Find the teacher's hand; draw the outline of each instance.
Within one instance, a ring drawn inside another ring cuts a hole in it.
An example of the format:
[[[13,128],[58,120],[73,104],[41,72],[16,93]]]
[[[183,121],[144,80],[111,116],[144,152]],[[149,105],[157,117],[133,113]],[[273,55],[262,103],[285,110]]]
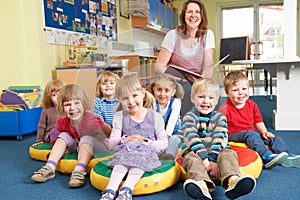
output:
[[[194,76],[190,74],[187,74],[185,75],[189,82],[194,82],[199,78],[197,78]]]

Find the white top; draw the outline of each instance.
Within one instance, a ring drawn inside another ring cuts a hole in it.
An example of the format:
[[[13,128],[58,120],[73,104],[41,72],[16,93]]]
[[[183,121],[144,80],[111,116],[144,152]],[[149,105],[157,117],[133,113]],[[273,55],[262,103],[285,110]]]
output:
[[[162,47],[166,48],[169,52],[173,52],[174,47],[176,42],[176,30],[174,29],[169,31],[168,31],[163,40],[162,43],[161,47]],[[215,44],[214,33],[209,29],[207,29],[207,30],[204,43],[205,47],[205,50],[213,48],[215,48]],[[200,43],[198,42],[194,47],[190,48],[184,47],[181,45],[181,49],[183,53],[185,56],[192,55],[194,54],[194,50],[195,52],[199,47]]]
[[[175,98],[172,105],[172,111],[169,118],[168,123],[166,127],[166,132],[168,136],[171,136],[173,132],[177,121],[180,114],[181,106],[181,99]],[[166,112],[169,106],[170,101],[167,106],[164,108],[159,107],[159,108],[160,113],[163,117]]]

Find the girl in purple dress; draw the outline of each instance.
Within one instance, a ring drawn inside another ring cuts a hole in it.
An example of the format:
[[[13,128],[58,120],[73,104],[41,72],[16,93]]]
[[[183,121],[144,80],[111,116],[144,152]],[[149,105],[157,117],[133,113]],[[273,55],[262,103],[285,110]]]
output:
[[[108,184],[102,195],[101,200],[111,200],[115,199],[120,200],[126,199],[131,200],[134,187],[144,173],[154,170],[161,165],[158,157],[161,152],[165,150],[168,144],[167,136],[164,126],[164,121],[161,115],[153,110],[154,97],[142,87],[139,80],[135,74],[125,76],[117,83],[116,92],[116,96],[120,103],[118,111],[114,114],[113,127],[109,142],[111,146],[115,151],[114,157],[112,161],[108,162],[108,166],[114,167]],[[127,177],[122,187],[118,190],[120,184],[127,173]]]

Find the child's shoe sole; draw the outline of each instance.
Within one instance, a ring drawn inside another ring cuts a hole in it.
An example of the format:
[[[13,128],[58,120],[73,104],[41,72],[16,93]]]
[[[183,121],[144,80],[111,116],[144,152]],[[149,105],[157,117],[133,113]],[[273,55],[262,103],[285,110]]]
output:
[[[212,200],[212,198],[210,194],[204,190],[198,182],[192,179],[188,179],[184,182],[183,187],[184,191],[186,195],[194,199],[208,200]]]
[[[283,166],[286,167],[291,167],[300,168],[300,155],[292,157],[290,157],[287,158],[287,160],[280,164]]]
[[[225,190],[225,194],[227,198],[231,199],[235,199],[239,197],[250,193],[254,190],[256,185],[256,181],[252,176],[246,175],[247,176],[240,177],[236,183],[230,187]]]

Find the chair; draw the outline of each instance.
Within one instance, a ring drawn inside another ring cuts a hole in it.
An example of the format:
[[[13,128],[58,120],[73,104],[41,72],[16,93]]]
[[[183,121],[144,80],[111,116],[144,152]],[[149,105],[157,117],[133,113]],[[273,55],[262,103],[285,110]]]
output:
[[[249,72],[251,77],[252,91],[254,95],[254,81],[253,68],[252,64],[242,65],[233,65],[232,62],[234,60],[247,60],[250,58],[250,54],[249,37],[247,36],[241,36],[239,37],[221,38],[220,41],[220,45],[219,52],[220,57],[219,58],[220,60],[225,57],[229,54],[229,55],[226,59],[221,62],[219,66],[220,66],[219,72],[223,73],[224,77],[228,73],[232,71],[241,71],[245,72],[246,76],[249,77]]]

